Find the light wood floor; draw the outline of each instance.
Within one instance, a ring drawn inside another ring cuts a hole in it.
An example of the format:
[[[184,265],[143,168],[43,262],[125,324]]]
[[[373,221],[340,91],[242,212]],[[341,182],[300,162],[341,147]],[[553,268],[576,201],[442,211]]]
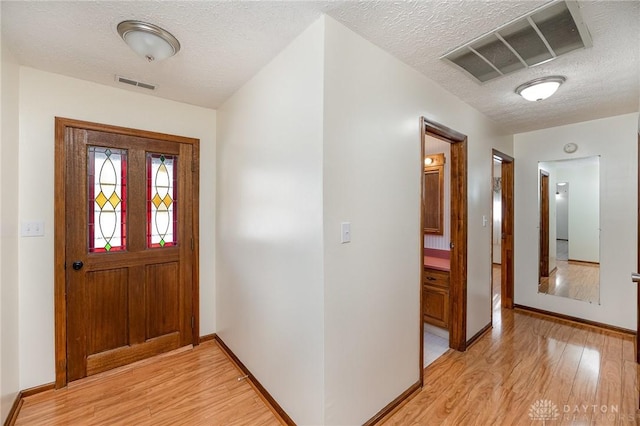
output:
[[[638,406],[638,366],[634,360],[634,342],[631,337],[548,319],[534,314],[499,309],[494,312],[494,328],[463,353],[450,350],[424,370],[425,387],[387,421],[386,425],[591,425],[640,425]],[[17,425],[117,425],[276,425],[278,421],[250,386],[238,378],[241,374],[212,341],[198,347],[158,358],[70,384],[66,389],[46,392],[27,398],[18,418]],[[549,411],[531,410],[538,401],[548,401]],[[537,414],[541,420],[533,420],[529,414]]]
[[[237,380],[243,375],[229,360],[214,341],[208,341],[195,348],[175,352],[74,382],[64,389],[46,392],[26,398],[15,425],[279,425],[280,423],[246,380]]]
[[[549,401],[555,405],[559,418],[546,424],[596,425],[640,424],[640,414],[638,408],[638,367],[634,360],[634,343],[631,337],[606,333],[585,326],[573,325],[541,318],[534,314],[505,310],[494,314],[494,328],[464,353],[450,351],[424,370],[425,386],[418,395],[402,408],[388,421],[387,425],[499,425],[544,424],[529,417],[531,406],[539,401]],[[601,414],[602,409],[608,411],[606,415]]]
[[[566,322],[523,311],[500,309],[500,266],[493,266],[493,328],[463,353],[450,350],[424,370],[424,387],[417,395],[390,418],[385,425],[559,425],[640,425],[639,396],[640,369],[636,363],[633,337]],[[549,401],[553,410],[546,412],[531,410],[538,401]],[[536,421],[529,415],[538,413],[539,417]]]
[[[559,296],[595,303],[599,303],[599,293],[600,269],[598,264],[593,264],[562,260],[556,260],[557,269],[551,273],[548,278],[542,278],[538,288],[539,292]]]

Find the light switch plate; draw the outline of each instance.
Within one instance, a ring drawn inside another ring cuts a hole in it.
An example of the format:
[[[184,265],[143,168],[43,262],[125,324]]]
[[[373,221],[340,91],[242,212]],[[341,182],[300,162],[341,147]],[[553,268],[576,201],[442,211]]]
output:
[[[341,225],[341,242],[342,244],[351,242],[351,237],[350,222],[342,222]]]
[[[33,221],[31,222],[22,222],[21,227],[21,236],[26,237],[37,237],[44,236],[44,221]]]

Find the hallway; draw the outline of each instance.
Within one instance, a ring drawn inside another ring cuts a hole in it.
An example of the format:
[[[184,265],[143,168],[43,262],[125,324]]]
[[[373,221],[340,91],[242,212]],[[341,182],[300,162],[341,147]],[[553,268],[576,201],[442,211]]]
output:
[[[539,420],[562,420],[561,424],[630,425],[640,423],[640,414],[637,410],[638,396],[638,367],[634,360],[634,343],[631,337],[558,321],[519,311],[495,310],[494,327],[464,353],[449,351],[425,369],[425,387],[387,421],[387,425],[503,425],[542,424]],[[237,379],[241,375],[212,341],[196,347],[101,375],[100,379],[90,378],[73,383],[67,389],[46,392],[26,399],[16,425],[120,424],[258,425],[277,424],[277,420],[248,384]],[[541,406],[545,400],[547,411]]]
[[[598,330],[590,327],[558,321],[519,311],[494,311],[494,328],[464,353],[451,351],[425,369],[425,386],[417,396],[395,414],[387,424],[392,425],[420,424],[425,425],[509,425],[532,424],[532,406],[539,401],[549,401],[557,407],[546,420],[562,420],[562,424],[594,424],[599,425],[636,424],[640,423],[640,413],[637,409],[638,399],[638,368],[634,358],[634,343],[632,337]]]

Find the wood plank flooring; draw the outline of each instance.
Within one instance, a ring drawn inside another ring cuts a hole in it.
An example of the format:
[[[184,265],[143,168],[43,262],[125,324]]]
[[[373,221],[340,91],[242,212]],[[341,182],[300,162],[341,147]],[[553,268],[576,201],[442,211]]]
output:
[[[463,353],[449,351],[424,370],[425,385],[421,392],[393,415],[384,425],[540,425],[547,424],[570,425],[640,425],[638,382],[639,370],[634,357],[634,339],[630,336],[557,320],[526,312],[497,309],[494,313],[494,328]],[[538,407],[546,403],[550,409],[545,411]]]
[[[585,301],[591,303],[599,303],[599,293],[600,269],[598,264],[592,264],[581,262],[557,260],[557,269],[551,273],[549,277],[545,278],[543,277],[538,288],[539,292],[559,296]]]
[[[634,356],[634,337],[558,320],[527,312],[500,309],[500,266],[493,266],[493,329],[481,338],[464,353],[449,351],[424,370],[425,385],[421,392],[393,415],[385,425],[586,425],[640,425],[639,396],[639,369]],[[548,412],[539,407],[547,403]]]
[[[208,341],[193,349],[180,350],[74,382],[64,389],[49,391],[26,398],[15,425],[280,425],[278,420],[246,380],[237,380],[243,375],[230,361],[215,342]]]
[[[498,302],[494,311],[494,328],[463,353],[450,350],[424,370],[425,387],[386,421],[386,425],[633,425],[640,424],[638,405],[639,370],[634,357],[633,337],[577,324],[572,324],[526,312],[501,310]],[[17,421],[19,425],[277,425],[278,420],[246,381],[237,379],[242,375],[221,351],[215,342],[207,342],[195,348],[169,354],[72,383],[65,389],[47,392],[26,398]]]

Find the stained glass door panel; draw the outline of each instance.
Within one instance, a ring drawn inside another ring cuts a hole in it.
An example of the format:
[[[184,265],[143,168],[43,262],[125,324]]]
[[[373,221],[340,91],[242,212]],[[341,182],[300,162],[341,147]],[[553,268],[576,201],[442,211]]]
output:
[[[88,230],[88,244],[90,252],[104,252],[126,250],[126,213],[127,193],[126,189],[127,163],[127,150],[113,149],[104,147],[88,146],[88,200],[89,205]]]
[[[147,153],[147,230],[147,243],[149,248],[168,247],[177,245],[177,184],[176,180],[178,160],[177,156],[151,153]]]

